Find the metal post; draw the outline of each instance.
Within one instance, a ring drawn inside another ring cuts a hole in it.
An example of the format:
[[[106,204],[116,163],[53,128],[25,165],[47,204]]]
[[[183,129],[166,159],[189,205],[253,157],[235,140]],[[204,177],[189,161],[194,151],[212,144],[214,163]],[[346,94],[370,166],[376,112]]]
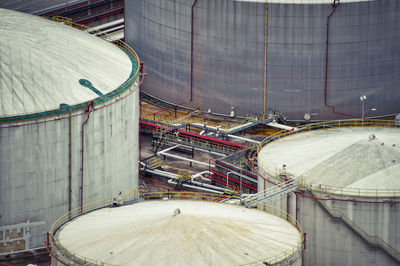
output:
[[[360,95],[360,99],[362,103],[362,127],[364,126],[364,122],[365,108],[365,102],[367,98],[367,96],[366,95],[362,95],[361,97]]]
[[[364,118],[365,110],[364,112],[365,101],[362,101],[362,128],[364,125]]]
[[[229,174],[235,173],[231,171],[226,173],[228,174],[225,176],[227,176],[226,183],[227,181],[226,186],[228,187],[229,178]]]

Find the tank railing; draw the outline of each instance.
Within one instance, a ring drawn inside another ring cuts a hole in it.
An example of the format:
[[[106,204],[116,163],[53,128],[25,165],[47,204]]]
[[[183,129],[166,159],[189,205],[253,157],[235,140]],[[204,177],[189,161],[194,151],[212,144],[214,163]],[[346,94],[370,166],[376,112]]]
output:
[[[259,265],[260,263],[270,265],[278,263],[283,261],[301,252],[303,247],[303,231],[301,226],[297,220],[291,215],[280,209],[264,204],[260,203],[257,210],[266,212],[267,213],[286,220],[291,224],[298,230],[301,237],[300,238],[296,245],[287,250],[272,257],[260,260],[256,262],[247,264],[245,265]],[[221,195],[210,193],[186,192],[147,192],[142,196],[146,200],[194,200],[213,201],[217,201],[221,199]],[[240,196],[233,195],[229,198],[240,200]],[[220,202],[220,204],[228,204],[230,203]]]
[[[52,226],[49,235],[49,243],[46,245],[50,245],[52,251],[59,260],[67,259],[69,262],[73,262],[77,265],[109,265],[111,266],[115,264],[105,263],[102,261],[97,261],[91,260],[83,256],[78,255],[70,251],[62,246],[58,241],[56,235],[57,231],[66,223],[86,213],[114,205],[116,202],[116,197],[113,198],[92,202],[72,210],[66,213],[62,216],[57,219]],[[135,189],[132,189],[120,195],[119,200],[124,201],[131,201],[137,199],[137,193]]]
[[[318,199],[316,199],[319,204],[333,217],[337,219],[341,219],[348,227],[355,232],[360,236],[371,246],[375,247],[377,246],[387,253],[398,262],[400,263],[400,252],[394,248],[379,236],[370,235],[360,227],[344,214],[341,210],[328,206],[328,204]]]
[[[400,189],[367,189],[353,188],[349,188],[337,186],[317,184],[308,184],[309,189],[315,192],[328,194],[339,195],[353,196],[364,197],[371,197],[375,198],[382,197],[400,197]]]
[[[104,95],[98,97],[93,100],[94,106],[101,104],[120,96],[123,93],[132,87],[132,86],[139,77],[139,67],[140,61],[138,56],[134,50],[128,45],[124,42],[120,40],[116,40],[111,37],[107,37],[106,41],[111,42],[123,50],[129,57],[132,63],[132,71],[128,79],[124,83],[114,90]],[[19,115],[14,116],[0,117],[0,124],[5,123],[12,123],[23,122],[31,120],[47,118],[69,114],[73,112],[84,110],[88,105],[91,101],[69,106],[68,105],[60,107],[60,108],[47,111],[27,113]],[[84,31],[82,30],[90,29],[89,27],[76,23],[72,22],[71,19],[61,17],[57,16],[57,17],[50,18],[55,21],[75,28]],[[110,34],[104,33],[104,36],[111,36]]]
[[[352,119],[350,120],[341,120],[329,121],[318,123],[313,123],[297,128],[297,130],[288,131],[286,130],[278,132],[266,138],[258,145],[257,154],[268,144],[272,142],[288,136],[305,132],[331,128],[358,127],[397,127],[394,120],[383,120],[363,119]],[[310,189],[317,192],[334,194],[336,195],[351,196],[380,197],[385,197],[392,196],[396,197],[400,196],[400,189],[357,189],[340,187],[336,186],[308,184],[306,182],[304,176],[297,176],[289,172],[285,171],[286,175],[292,178],[297,178],[299,181],[299,187],[306,189]],[[263,173],[258,175],[269,180],[273,179],[280,180],[280,170],[263,167],[259,161],[258,166]]]

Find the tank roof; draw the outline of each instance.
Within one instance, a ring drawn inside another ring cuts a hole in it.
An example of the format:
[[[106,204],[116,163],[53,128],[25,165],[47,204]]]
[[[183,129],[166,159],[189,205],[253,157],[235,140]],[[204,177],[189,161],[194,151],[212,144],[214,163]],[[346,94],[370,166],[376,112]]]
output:
[[[125,265],[229,265],[244,264],[270,258],[281,253],[293,254],[300,242],[301,238],[299,231],[292,225],[286,221],[273,215],[253,209],[248,209],[241,206],[210,202],[183,200],[166,200],[162,201],[149,201],[116,208],[105,208],[79,217],[61,228],[57,235],[60,244],[70,252],[90,259],[114,264]]]
[[[114,90],[128,79],[132,70],[132,64],[129,56],[116,46],[84,32],[43,18],[4,9],[0,9],[0,68],[0,117],[4,117],[45,111],[59,108],[61,104],[75,105],[98,97]],[[93,86],[87,86],[79,80],[88,80]]]
[[[400,170],[400,129],[391,128],[361,127],[359,128],[339,128],[313,131],[292,135],[273,142],[265,146],[260,152],[258,158],[259,164],[266,170],[273,173],[277,173],[281,171],[284,164],[288,173],[303,177],[305,182],[312,185],[319,185],[358,189],[400,189],[400,179],[398,178]]]

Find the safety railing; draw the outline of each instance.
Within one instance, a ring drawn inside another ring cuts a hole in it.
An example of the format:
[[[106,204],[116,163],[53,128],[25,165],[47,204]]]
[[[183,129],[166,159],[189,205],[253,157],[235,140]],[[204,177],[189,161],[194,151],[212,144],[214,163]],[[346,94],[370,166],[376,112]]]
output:
[[[266,138],[258,145],[257,154],[259,154],[262,148],[263,148],[270,143],[288,136],[311,131],[335,128],[356,127],[378,127],[399,128],[396,124],[394,120],[377,120],[367,119],[363,120],[359,119],[354,119],[350,120],[343,120],[329,121],[318,123],[313,123],[297,128],[297,130],[287,131],[281,131]],[[347,196],[378,197],[396,197],[400,196],[400,189],[363,189],[345,188],[336,186],[307,184],[302,176],[297,176],[289,172],[285,172],[285,175],[299,180],[299,187],[310,189],[317,192],[324,193]],[[280,180],[281,171],[277,169],[266,168],[260,163],[258,163],[258,174],[266,179],[270,180],[271,178],[275,180]]]
[[[313,191],[315,192],[336,195],[356,196],[359,197],[371,197],[375,198],[382,197],[400,197],[400,189],[368,189],[352,188],[348,188],[336,186],[330,186],[318,184],[308,184],[307,186]],[[303,186],[305,186],[304,181],[303,182]]]
[[[119,96],[130,88],[137,80],[139,76],[139,70],[140,61],[138,56],[134,50],[130,46],[124,42],[120,40],[115,40],[110,34],[105,33],[100,37],[107,41],[111,42],[123,50],[129,57],[131,61],[132,65],[132,70],[130,75],[124,83],[114,90],[108,93],[98,97],[93,100],[93,105],[95,106],[104,103],[113,99]],[[86,109],[91,100],[79,104],[73,105],[63,105],[59,107],[61,108],[41,112],[29,113],[14,116],[0,117],[0,124],[7,123],[14,123],[23,122],[31,120],[41,119],[64,115],[67,114]],[[70,19],[56,16],[52,18],[52,20],[75,28],[83,31],[91,28],[86,26],[72,22]],[[102,31],[96,31],[98,33]],[[107,35],[107,38],[103,37]]]
[[[258,264],[272,265],[286,260],[292,258],[297,254],[300,254],[302,250],[304,241],[303,240],[303,231],[301,226],[295,218],[286,212],[275,207],[260,203],[258,207],[258,211],[263,211],[267,213],[286,220],[295,227],[296,227],[299,232],[300,236],[299,241],[292,247],[274,256],[250,263],[244,265],[260,265]],[[209,193],[187,192],[146,192],[143,196],[144,199],[149,200],[163,200],[167,199],[172,200],[192,200],[213,201],[213,202],[221,200],[221,195],[217,194]],[[229,198],[240,200],[240,196],[233,195]],[[228,203],[221,202],[221,204],[226,204]]]
[[[114,203],[114,199],[108,199],[94,202],[75,209],[65,214],[56,220],[51,229],[48,236],[49,236],[48,242],[51,246],[52,255],[56,257],[63,264],[63,259],[68,261],[64,263],[71,263],[78,265],[114,265],[112,264],[87,258],[70,251],[61,245],[58,241],[56,235],[57,231],[66,223],[83,214],[112,205]],[[303,246],[303,231],[299,223],[294,217],[283,211],[274,207],[263,204],[260,205],[258,210],[260,210],[288,221],[291,224],[299,230],[300,237],[298,242],[292,247],[272,257],[261,260],[247,265],[251,265],[263,263],[268,263],[270,265],[278,263],[301,253]],[[216,202],[221,201],[221,195],[210,193],[186,192],[146,192],[141,189],[140,196],[147,200],[163,200],[167,199],[172,200],[194,200]],[[137,194],[136,190],[132,190],[123,194],[123,201],[133,200],[136,199]],[[241,200],[238,195],[226,196],[231,199]],[[224,205],[228,203],[220,203]]]
[[[114,265],[109,263],[104,263],[103,261],[93,260],[77,254],[68,250],[59,243],[56,236],[57,231],[65,224],[70,221],[86,213],[96,210],[111,206],[115,203],[115,198],[108,199],[92,202],[72,210],[66,213],[60,217],[54,222],[48,235],[48,241],[46,244],[48,248],[51,247],[51,251],[53,256],[62,263],[66,265],[72,262],[75,265]],[[135,200],[138,196],[136,191],[137,190],[133,189],[129,191],[122,194],[118,200],[122,201],[126,201]]]
[[[201,149],[228,154],[234,153],[241,149],[238,148],[230,147],[223,144],[212,143],[205,141],[195,139],[191,138],[187,138],[171,133],[163,134],[163,131],[155,130],[153,132],[153,137],[157,139],[155,148],[161,149],[166,142],[172,142],[172,143],[184,145],[192,147],[197,147]]]

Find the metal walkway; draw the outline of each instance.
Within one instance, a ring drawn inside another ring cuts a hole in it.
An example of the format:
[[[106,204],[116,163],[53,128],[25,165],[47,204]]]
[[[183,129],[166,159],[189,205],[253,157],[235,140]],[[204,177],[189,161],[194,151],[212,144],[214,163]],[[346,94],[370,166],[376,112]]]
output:
[[[295,179],[288,179],[287,181],[280,183],[277,184],[270,187],[263,191],[259,192],[253,196],[251,196],[245,199],[245,204],[247,208],[256,206],[257,203],[272,200],[276,197],[280,195],[289,193],[297,189],[298,187],[298,181]]]

